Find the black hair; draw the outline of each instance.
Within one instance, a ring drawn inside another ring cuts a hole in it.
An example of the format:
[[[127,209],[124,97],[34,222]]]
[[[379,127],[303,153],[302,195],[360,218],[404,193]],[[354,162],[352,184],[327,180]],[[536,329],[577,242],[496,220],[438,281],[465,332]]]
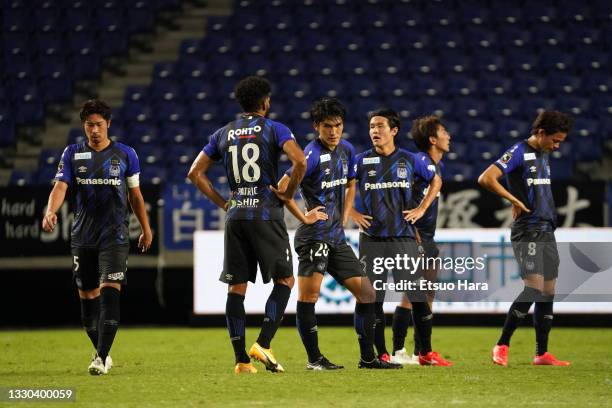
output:
[[[312,105],[310,111],[310,116],[312,121],[316,124],[320,123],[326,119],[338,117],[344,121],[346,114],[346,109],[344,105],[336,98],[325,97],[315,101]]]
[[[443,125],[441,122],[439,117],[434,115],[429,115],[413,120],[411,130],[411,134],[416,145],[421,151],[427,151],[430,147],[432,145],[429,139],[431,137],[437,137],[438,128]]]
[[[269,82],[262,77],[256,76],[249,76],[238,82],[234,89],[235,97],[242,108],[244,112],[254,112],[260,109],[264,102],[265,98],[270,96],[271,92],[271,86]]]
[[[541,111],[538,115],[532,125],[532,134],[536,134],[541,128],[545,134],[549,135],[560,132],[567,133],[571,130],[573,123],[573,119],[567,114],[557,111]]]
[[[94,114],[98,114],[104,118],[107,122],[111,119],[112,115],[111,108],[103,101],[96,99],[90,99],[83,103],[80,113],[80,118],[83,123],[89,116]]]
[[[368,115],[368,123],[370,123],[373,117],[378,116],[386,118],[391,129],[396,128],[399,130],[401,129],[401,120],[399,114],[393,110],[389,108],[382,108],[371,112]]]

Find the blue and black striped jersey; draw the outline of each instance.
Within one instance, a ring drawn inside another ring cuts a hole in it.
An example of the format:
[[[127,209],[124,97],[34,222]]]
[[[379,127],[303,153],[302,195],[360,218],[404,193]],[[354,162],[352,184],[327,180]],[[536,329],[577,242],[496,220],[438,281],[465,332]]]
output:
[[[110,145],[101,151],[95,151],[84,142],[67,146],[60,160],[55,180],[64,182],[68,184],[76,199],[75,217],[71,234],[71,246],[76,247],[100,249],[115,246],[129,244],[128,227],[128,187],[137,187],[140,170],[138,158],[134,149],[124,144],[111,141]]]
[[[316,139],[307,145],[304,151],[307,159],[307,169],[304,177],[300,185],[300,191],[305,201],[307,210],[323,205],[329,218],[325,221],[320,220],[310,225],[301,224],[295,235],[296,246],[311,242],[325,242],[335,245],[346,243],[342,222],[345,199],[346,184],[355,177],[355,155],[354,146],[343,139],[332,152],[321,143],[320,139]]]
[[[262,220],[283,220],[283,204],[269,188],[270,184],[276,187],[278,178],[278,163],[284,143],[295,139],[291,131],[284,125],[264,117],[256,115],[243,114],[240,118],[219,129],[212,135],[208,144],[203,148],[203,152],[213,160],[222,160],[224,165],[231,191],[230,205],[225,219]]]
[[[418,160],[414,154],[406,150],[398,148],[388,156],[379,155],[374,148],[357,155],[357,176],[361,202],[365,214],[373,217],[370,227],[363,232],[372,237],[415,237],[415,226],[404,220],[402,211],[414,208],[413,193],[414,183],[417,176],[425,180],[429,183],[436,173],[421,160]]]
[[[494,164],[505,174],[509,191],[522,202],[532,212],[528,213],[522,212],[511,227],[524,230],[543,231],[553,231],[556,227],[556,210],[551,188],[551,175],[549,161],[549,154],[535,149],[525,140],[516,144],[506,151]]]
[[[416,221],[415,225],[422,239],[429,241],[433,240],[435,234],[438,212],[439,192],[424,214],[420,219]],[[415,206],[418,206],[426,195],[428,191],[430,180],[427,180],[417,175],[415,179],[413,191],[413,198],[415,202]],[[434,172],[442,178],[442,174],[444,167],[442,162],[436,164],[426,152],[418,152],[416,155],[417,160],[422,161],[427,167],[430,172]]]

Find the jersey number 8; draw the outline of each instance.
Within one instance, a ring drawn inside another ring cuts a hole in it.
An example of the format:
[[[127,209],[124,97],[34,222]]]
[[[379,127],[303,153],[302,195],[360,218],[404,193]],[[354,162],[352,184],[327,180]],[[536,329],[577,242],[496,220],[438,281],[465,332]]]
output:
[[[242,146],[241,155],[245,163],[240,171],[238,163],[238,146],[234,145],[229,147],[229,151],[232,157],[232,170],[236,183],[241,183],[241,176],[247,182],[257,182],[260,177],[260,168],[257,163],[260,153],[258,144],[253,143],[247,143]]]

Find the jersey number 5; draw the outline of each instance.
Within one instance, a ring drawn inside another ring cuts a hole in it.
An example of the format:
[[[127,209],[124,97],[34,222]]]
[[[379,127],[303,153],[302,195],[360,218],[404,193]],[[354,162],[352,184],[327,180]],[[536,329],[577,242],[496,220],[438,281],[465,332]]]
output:
[[[260,153],[258,144],[252,143],[247,143],[242,146],[241,155],[245,163],[244,164],[240,172],[238,161],[238,146],[234,145],[229,147],[229,151],[232,157],[232,170],[236,183],[241,183],[241,177],[248,182],[257,182],[260,177],[260,168],[257,163]]]

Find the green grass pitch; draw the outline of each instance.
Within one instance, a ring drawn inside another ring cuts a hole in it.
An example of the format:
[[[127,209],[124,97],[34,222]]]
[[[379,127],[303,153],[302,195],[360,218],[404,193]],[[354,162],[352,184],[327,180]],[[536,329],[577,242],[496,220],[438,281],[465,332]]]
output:
[[[0,331],[0,387],[71,387],[76,389],[77,403],[19,403],[12,406],[54,406],[146,407],[249,406],[302,407],[330,406],[341,407],[529,407],[599,407],[612,405],[612,329],[552,329],[550,352],[573,363],[571,367],[534,367],[530,365],[534,347],[534,332],[527,328],[518,329],[513,340],[508,368],[494,366],[490,360],[490,351],[499,333],[499,328],[434,328],[434,348],[456,364],[452,368],[408,366],[401,370],[383,371],[357,370],[358,345],[352,328],[321,327],[319,333],[321,350],[331,361],[347,366],[340,372],[309,372],[305,370],[305,353],[296,329],[284,326],[279,332],[272,345],[275,354],[286,370],[286,374],[271,374],[258,365],[259,373],[249,376],[235,376],[232,371],[233,355],[226,330],[220,329],[120,328],[111,354],[117,363],[108,376],[90,377],[87,369],[93,350],[83,330]],[[255,339],[259,329],[247,328],[247,348]],[[390,347],[390,329],[387,342]]]

